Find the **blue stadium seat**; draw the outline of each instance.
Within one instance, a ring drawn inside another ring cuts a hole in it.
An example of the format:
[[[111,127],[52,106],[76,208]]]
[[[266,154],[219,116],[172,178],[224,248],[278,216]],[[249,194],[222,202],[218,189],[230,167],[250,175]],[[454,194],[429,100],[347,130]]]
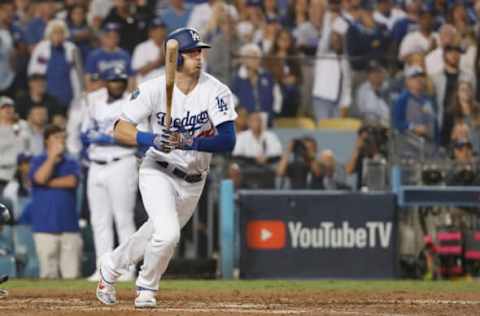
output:
[[[2,275],[6,274],[10,277],[16,277],[17,275],[15,258],[12,256],[0,256],[0,275]]]
[[[15,225],[14,228],[14,241],[15,257],[19,263],[19,276],[24,277],[35,278],[39,276],[39,261],[37,255],[32,232],[30,226],[26,225]]]

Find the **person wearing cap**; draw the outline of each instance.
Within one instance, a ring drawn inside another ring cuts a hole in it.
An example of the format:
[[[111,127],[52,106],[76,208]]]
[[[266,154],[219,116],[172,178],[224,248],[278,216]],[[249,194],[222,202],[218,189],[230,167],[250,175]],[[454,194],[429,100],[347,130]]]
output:
[[[445,46],[443,50],[444,71],[431,76],[430,79],[433,85],[435,97],[436,97],[438,126],[441,134],[441,143],[444,145],[448,143],[450,135],[448,133],[447,123],[449,120],[450,109],[453,105],[453,100],[458,82],[462,80],[470,81],[475,88],[476,84],[476,79],[471,70],[464,70],[460,68],[460,59],[464,51],[458,41],[453,44]]]
[[[65,22],[61,20],[53,20],[49,22],[45,31],[45,39],[36,45],[32,53],[28,68],[28,75],[41,74],[45,76],[47,93],[56,98],[64,108],[68,108],[72,100],[81,94],[82,82],[80,82],[81,77],[80,73],[82,72],[80,61],[80,55],[75,45],[67,40],[69,36],[69,31]]]
[[[385,126],[390,126],[390,109],[387,102],[387,97],[385,91],[385,83],[386,71],[378,62],[373,61],[369,63],[368,70],[367,81],[360,85],[356,95],[356,105],[358,109],[358,113],[360,118],[366,121],[373,122],[379,122]]]
[[[132,68],[137,75],[136,79],[138,84],[156,76],[162,73],[165,60],[163,45],[166,37],[166,27],[161,17],[157,17],[150,21],[149,30],[149,38],[148,40],[137,45],[135,48],[132,59]]]
[[[4,189],[13,178],[16,170],[17,155],[29,151],[29,138],[28,127],[25,121],[21,120],[18,120],[14,109],[14,102],[11,98],[4,96],[0,96],[0,177],[0,197],[2,194]]]
[[[171,0],[165,9],[160,11],[159,15],[165,23],[168,34],[169,33],[176,29],[187,26],[190,16],[192,12],[192,6],[188,3],[183,0]]]
[[[86,71],[85,79],[87,90],[92,90],[91,77],[94,74],[100,74],[110,68],[117,67],[124,67],[130,78],[133,74],[131,67],[131,58],[128,52],[118,46],[119,42],[119,34],[120,26],[115,23],[107,23],[103,25],[100,37],[100,47],[90,52],[85,64],[85,73]],[[133,87],[134,83],[132,78],[129,83],[129,87]]]
[[[136,153],[136,148],[118,144],[113,138],[113,123],[120,118],[120,114],[130,98],[126,90],[128,79],[126,72],[120,66],[108,69],[101,74],[101,78],[105,81],[105,87],[87,96],[90,101],[87,112],[82,123],[81,132],[81,139],[86,151],[90,162],[87,180],[87,193],[90,210],[90,219],[92,227],[97,260],[106,253],[114,249],[114,237],[113,224],[114,222],[120,243],[124,242],[135,232],[134,215],[134,210],[137,193],[137,181],[138,177]],[[97,281],[101,278],[97,271],[87,279],[90,281]],[[132,270],[121,279],[125,281],[133,279],[134,275]]]
[[[114,23],[118,25],[119,29],[119,47],[126,50],[131,55],[136,45],[146,39],[146,33],[144,28],[141,28],[138,20],[132,11],[133,7],[129,0],[115,0],[113,3],[113,7],[105,18],[102,24]]]
[[[433,102],[425,93],[425,72],[420,66],[411,66],[405,69],[406,85],[406,89],[400,94],[393,107],[393,118],[392,122],[395,129],[402,133],[410,132],[431,142],[437,142],[437,122]]]

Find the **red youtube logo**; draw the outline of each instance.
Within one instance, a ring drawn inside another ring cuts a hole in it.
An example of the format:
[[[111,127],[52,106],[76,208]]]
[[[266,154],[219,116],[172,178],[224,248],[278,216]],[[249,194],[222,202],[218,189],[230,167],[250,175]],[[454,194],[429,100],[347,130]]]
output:
[[[248,248],[253,249],[283,249],[286,245],[286,227],[284,222],[276,220],[255,220],[247,223],[247,244]]]

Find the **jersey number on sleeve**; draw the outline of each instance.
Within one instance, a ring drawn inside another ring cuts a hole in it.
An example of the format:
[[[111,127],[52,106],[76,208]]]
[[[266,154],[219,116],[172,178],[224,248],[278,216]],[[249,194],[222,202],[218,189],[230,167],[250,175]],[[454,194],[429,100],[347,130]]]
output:
[[[219,111],[222,112],[226,112],[228,110],[228,106],[223,99],[224,98],[218,97],[216,97],[217,106]]]

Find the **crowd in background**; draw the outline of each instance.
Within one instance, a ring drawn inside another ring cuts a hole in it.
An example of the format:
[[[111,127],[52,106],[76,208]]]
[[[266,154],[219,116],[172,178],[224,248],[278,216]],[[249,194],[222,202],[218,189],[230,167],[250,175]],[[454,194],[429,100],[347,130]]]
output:
[[[387,130],[413,135],[429,143],[446,148],[455,160],[468,163],[480,149],[480,89],[478,77],[480,73],[480,1],[470,0],[234,0],[64,0],[7,0],[0,3],[0,196],[12,202],[16,220],[31,220],[24,210],[36,209],[28,203],[31,195],[33,175],[29,162],[49,154],[46,146],[53,125],[68,132],[61,149],[77,160],[78,165],[70,166],[66,175],[80,175],[80,161],[88,161],[79,136],[85,94],[104,86],[100,73],[112,67],[123,67],[129,75],[128,85],[131,91],[140,83],[162,73],[164,60],[163,44],[167,34],[178,27],[193,26],[212,47],[205,54],[205,70],[229,86],[236,97],[237,123],[237,144],[227,173],[238,187],[283,187],[328,190],[353,190],[361,188],[366,159],[386,159],[385,147]],[[367,123],[360,130],[350,161],[338,162],[332,149],[322,148],[310,135],[293,140],[283,149],[277,134],[270,130],[278,118],[311,117],[315,123],[325,119],[354,117]],[[346,179],[348,174],[357,174],[357,185],[350,185]],[[69,182],[65,189],[74,190],[79,184]]]

